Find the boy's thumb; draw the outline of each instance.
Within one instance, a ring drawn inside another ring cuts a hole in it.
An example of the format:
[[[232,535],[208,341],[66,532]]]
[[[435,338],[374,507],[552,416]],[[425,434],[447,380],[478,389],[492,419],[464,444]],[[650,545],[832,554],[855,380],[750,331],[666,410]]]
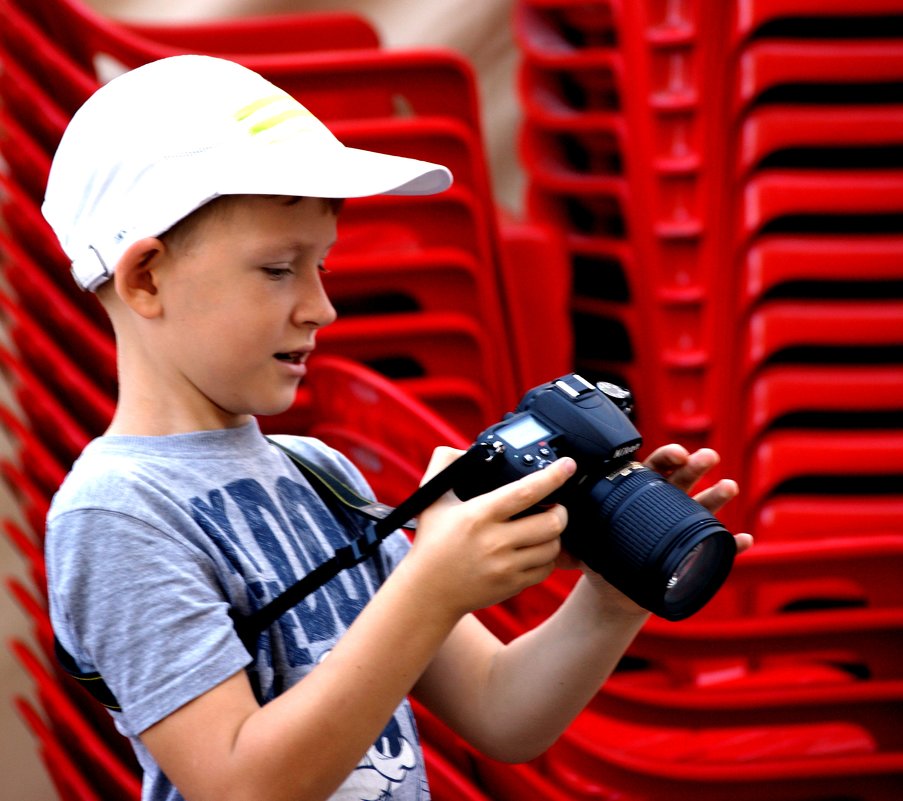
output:
[[[440,446],[434,449],[432,456],[425,472],[420,482],[421,486],[454,462],[466,452],[464,451],[446,446]]]

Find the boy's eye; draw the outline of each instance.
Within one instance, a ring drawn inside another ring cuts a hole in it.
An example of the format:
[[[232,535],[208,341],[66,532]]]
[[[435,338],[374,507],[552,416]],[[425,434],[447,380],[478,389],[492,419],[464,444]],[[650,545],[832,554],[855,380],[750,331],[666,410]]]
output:
[[[318,269],[321,274],[327,274],[331,272],[326,265],[324,260],[318,264]]]
[[[291,269],[287,267],[269,266],[263,268],[263,271],[266,276],[272,280],[279,280],[288,276],[292,273]]]

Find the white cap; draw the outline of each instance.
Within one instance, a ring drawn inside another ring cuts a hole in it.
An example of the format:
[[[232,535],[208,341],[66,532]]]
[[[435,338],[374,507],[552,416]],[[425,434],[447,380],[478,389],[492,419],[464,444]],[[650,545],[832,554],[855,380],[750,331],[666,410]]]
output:
[[[347,198],[384,194],[423,195],[441,192],[452,184],[448,168],[427,162],[346,147],[298,101],[256,73],[233,62],[212,57],[187,55],[158,60],[121,75],[99,89],[76,113],[67,128],[53,160],[42,210],[72,263],[72,272],[80,287],[93,291],[111,277],[116,264],[129,246],[144,237],[160,235],[203,204],[221,195],[246,194]]]

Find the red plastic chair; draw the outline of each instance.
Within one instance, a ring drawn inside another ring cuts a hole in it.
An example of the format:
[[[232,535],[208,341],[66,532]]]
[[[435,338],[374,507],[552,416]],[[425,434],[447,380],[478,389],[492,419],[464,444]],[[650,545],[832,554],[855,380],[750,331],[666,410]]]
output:
[[[713,603],[694,617],[695,621],[788,613],[799,609],[863,608],[874,609],[903,607],[903,598],[895,578],[903,568],[903,520],[897,533],[869,532],[856,530],[833,536],[825,535],[816,542],[793,540],[758,544],[752,550],[739,558],[731,575]]]
[[[881,171],[865,170],[768,170],[758,173],[744,186],[740,195],[738,214],[738,236],[743,242],[780,218],[822,217],[830,231],[829,218],[839,216],[859,217],[867,223],[866,215],[894,214],[903,209],[903,171],[890,168]]]
[[[0,49],[3,66],[0,76],[0,97],[12,116],[17,119],[43,149],[47,153],[54,152],[68,120],[67,114],[47,95],[27,69],[23,68],[15,58],[10,58]]]
[[[895,145],[903,139],[903,105],[896,104],[823,106],[809,105],[773,104],[754,108],[742,121],[737,141],[736,170],[738,176],[746,175],[766,157],[782,151],[801,149],[868,147]]]
[[[97,303],[96,298],[84,292],[82,304],[78,305],[47,276],[47,270],[33,261],[17,244],[0,233],[0,252],[3,256],[2,273],[11,288],[15,290],[18,310],[14,317],[27,317],[42,330],[44,338],[51,337],[58,346],[66,350],[67,359],[78,365],[97,387],[109,397],[115,397],[117,389],[116,354],[112,330],[105,315],[93,308]],[[74,336],[79,343],[78,349],[67,349]],[[85,308],[92,308],[92,317],[85,313]]]
[[[826,430],[773,431],[751,446],[747,464],[747,477],[742,479],[744,487],[744,509],[753,510],[769,498],[785,490],[789,482],[802,480],[822,482],[832,478],[839,481],[868,478],[876,484],[876,489],[883,483],[885,487],[903,472],[903,431],[897,429],[859,430],[830,429]]]
[[[67,113],[72,114],[97,88],[97,80],[75,65],[61,46],[51,39],[47,35],[29,14],[14,0],[0,0],[0,18],[4,19],[0,30],[0,46],[5,56],[14,57],[33,78],[59,105]]]
[[[744,377],[763,365],[767,360],[805,349],[812,354],[819,349],[823,355],[834,354],[833,361],[842,361],[837,355],[842,349],[878,349],[899,345],[903,340],[903,303],[895,300],[879,301],[824,301],[774,300],[757,306],[742,326],[744,340],[739,355],[739,374]],[[811,359],[794,358],[796,362],[810,363]]]
[[[28,134],[17,121],[13,119],[5,108],[0,107],[0,153],[8,165],[9,171],[19,184],[36,203],[41,203],[47,182],[50,166],[50,158]]]
[[[813,672],[808,665],[787,665],[737,679],[727,680],[711,687],[656,685],[612,679],[593,701],[592,709],[602,715],[646,726],[668,728],[677,725],[693,730],[743,728],[752,736],[759,729],[778,726],[805,726],[820,727],[827,723],[842,721],[850,725],[845,731],[872,749],[877,739],[894,740],[892,716],[899,716],[903,693],[903,681],[857,681],[840,668],[826,669],[823,675],[808,676]],[[786,678],[788,684],[772,683],[777,677]],[[866,736],[853,734],[853,727],[870,734]]]
[[[0,524],[7,540],[24,560],[29,570],[30,576],[35,592],[40,594],[42,598],[46,603],[47,580],[46,567],[42,546],[31,537],[15,522],[5,518]],[[8,577],[7,586],[11,593],[21,605],[29,604],[34,598],[19,581]],[[42,638],[39,642],[43,649],[47,641]]]
[[[30,368],[48,391],[52,392],[89,433],[99,434],[108,426],[115,410],[115,397],[105,393],[85,375],[83,371],[72,362],[65,350],[46,334],[39,324],[25,313],[23,309],[0,292],[0,308],[13,341],[19,350],[22,362]]]
[[[522,392],[573,369],[574,346],[570,315],[571,291],[570,267],[561,237],[553,228],[533,223],[507,221],[502,224],[502,244],[501,273],[504,303],[497,299],[497,304],[505,306],[509,317],[510,356],[515,360],[515,375]]]
[[[72,760],[66,751],[60,744],[47,724],[30,702],[20,696],[15,696],[13,700],[16,710],[23,722],[37,741],[40,756],[44,764],[61,801],[104,801],[100,793],[92,785],[83,773],[81,768]]]
[[[168,22],[118,22],[114,24],[133,34],[170,46],[188,50],[221,53],[309,52],[315,50],[336,50],[379,47],[379,34],[367,19],[357,14],[343,11],[319,12],[305,11],[300,13],[277,14],[213,20]]]
[[[8,229],[4,234],[4,243],[14,242],[18,250],[26,251],[32,260],[41,266],[41,270],[62,289],[72,302],[84,304],[85,294],[72,281],[68,261],[50,227],[41,215],[37,205],[11,175],[0,175],[0,213]],[[91,308],[93,318],[101,314],[100,307],[96,302]]]
[[[43,708],[51,724],[54,736],[76,765],[80,767],[104,799],[128,801],[139,798],[141,793],[141,781],[135,763],[126,764],[91,727],[73,704],[58,682],[24,642],[15,639],[11,647],[16,658],[34,682]]]
[[[521,764],[506,764],[493,761],[478,755],[475,760],[477,773],[481,783],[494,801],[525,801],[525,799],[542,799],[546,801],[573,801],[573,797],[560,783],[547,777],[533,763]]]
[[[130,744],[118,731],[108,711],[103,707],[63,670],[55,654],[54,637],[45,601],[16,580],[11,578],[6,582],[9,592],[32,626],[32,634],[41,650],[45,662],[62,692],[66,695],[74,710],[116,756],[119,761],[136,769],[134,752]]]
[[[421,471],[425,469],[434,448],[443,445],[466,449],[471,441],[394,382],[358,362],[333,356],[317,355],[312,360],[308,385],[311,392],[315,425],[334,422],[357,429],[362,433],[378,437],[380,441],[396,449],[401,457],[421,466]]]
[[[43,536],[47,513],[49,509],[50,501],[45,492],[17,465],[4,457],[0,462],[0,475],[16,505],[20,515],[29,528],[34,542],[40,542]]]
[[[732,25],[733,29],[732,34],[736,42],[751,35],[764,24],[790,18],[807,18],[820,19],[839,17],[842,25],[843,18],[853,15],[860,17],[898,14],[900,9],[896,0],[858,0],[854,4],[848,0],[737,0],[733,5]]]
[[[373,491],[375,500],[394,506],[398,505],[416,490],[423,472],[420,466],[401,457],[393,446],[352,428],[333,423],[315,423],[310,426],[309,433],[345,455],[359,469]]]
[[[279,52],[225,54],[264,75],[286,91],[304,98],[302,102],[323,120],[372,116],[394,116],[401,108],[403,114],[446,115],[462,119],[475,131],[480,131],[479,110],[473,73],[465,59],[453,52],[431,49],[395,51],[366,48],[300,53]],[[109,79],[119,73],[149,61],[186,52],[198,52],[199,48],[172,47],[143,37],[72,0],[46,1],[39,9],[44,28],[62,41],[71,59],[95,81]]]
[[[360,364],[347,359],[318,355],[311,363],[309,386],[311,397],[311,423],[309,432],[342,452],[356,464],[371,484],[378,499],[391,504],[398,504],[416,489],[436,446],[445,445],[466,449],[469,442],[448,423],[391,381]]]
[[[0,370],[18,405],[31,428],[44,446],[54,454],[58,461],[68,469],[91,439],[91,435],[43,385],[23,362],[5,346],[0,345]]]
[[[770,40],[764,39],[745,46],[737,57],[732,98],[733,113],[737,113],[768,90],[784,86],[815,86],[821,84],[875,84],[899,82],[903,77],[903,61],[900,57],[899,42],[893,39],[845,40]]]
[[[57,458],[39,439],[35,434],[22,420],[19,415],[15,414],[4,405],[0,403],[0,426],[9,439],[13,450],[11,456],[18,461],[25,473],[38,489],[49,499],[59,487],[66,473],[66,469]]]
[[[903,279],[903,239],[894,235],[849,235],[825,233],[816,235],[767,235],[754,238],[750,248],[742,253],[741,276],[736,296],[738,310],[745,311],[770,294],[789,285],[797,287],[796,294],[801,296],[805,289],[816,292],[825,288],[837,288],[839,297],[844,292],[843,284],[861,284],[867,282],[880,291],[881,283]]]
[[[486,332],[471,319],[460,313],[436,313],[374,315],[344,318],[322,330],[318,338],[319,353],[342,356],[366,363],[384,374],[394,378],[409,376],[449,376],[476,380],[486,387],[486,393],[498,410],[499,415],[509,407],[513,387],[503,388],[494,372],[496,345],[487,339]]]
[[[467,252],[460,249],[444,247],[403,250],[393,254],[369,253],[362,250],[330,257],[328,265],[330,271],[324,278],[325,287],[341,318],[346,313],[380,313],[393,308],[423,311],[468,311],[477,319],[492,327],[491,321],[500,319],[501,312],[491,274]]]
[[[429,742],[423,742],[422,746],[424,754],[427,776],[429,781],[431,797],[437,801],[492,801],[473,781],[469,776],[463,773],[451,762],[446,759],[440,750],[435,749]]]
[[[635,728],[620,726],[620,742],[600,741],[597,729],[591,729],[582,737],[565,736],[549,752],[543,762],[546,773],[574,799],[581,801],[610,799],[613,795],[634,801],[722,801],[727,798],[737,801],[810,801],[814,798],[848,798],[857,801],[891,801],[900,794],[903,752],[838,754],[795,758],[786,755],[773,760],[737,760],[747,746],[748,736],[729,743],[729,732],[716,732],[711,739],[734,748],[721,761],[712,763],[679,761],[663,758],[669,748],[690,746],[680,729],[670,736],[651,733],[645,754],[631,753],[627,748],[641,736]],[[771,732],[762,732],[758,742],[766,749],[775,742]],[[811,741],[811,731],[805,731],[800,738],[816,750],[820,743]],[[844,731],[836,727],[827,733],[842,739]],[[855,731],[848,736],[856,743]]]
[[[601,2],[587,3],[570,0],[524,0],[516,5],[515,28],[516,38],[545,41],[548,36],[554,37],[550,45],[584,47],[611,45],[616,39],[617,33],[613,7],[618,4],[607,0]]]
[[[775,494],[759,507],[750,523],[750,529],[758,543],[795,540],[817,541],[824,537],[845,536],[852,532],[867,534],[879,534],[900,530],[903,519],[903,499],[898,495],[845,495],[834,493],[829,495],[801,494]]]
[[[744,441],[753,442],[769,427],[794,423],[799,427],[823,425],[827,414],[842,425],[842,415],[848,414],[862,416],[872,413],[890,415],[903,411],[903,382],[898,365],[871,366],[867,365],[775,365],[756,372],[742,392],[743,403]]]

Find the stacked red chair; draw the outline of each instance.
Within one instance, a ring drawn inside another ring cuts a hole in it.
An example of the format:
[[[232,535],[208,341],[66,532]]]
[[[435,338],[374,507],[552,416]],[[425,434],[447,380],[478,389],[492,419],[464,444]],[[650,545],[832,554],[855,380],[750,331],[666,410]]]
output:
[[[7,588],[32,624],[33,638],[13,644],[13,653],[34,682],[34,700],[16,700],[62,799],[134,798],[136,768],[104,716],[60,676],[49,657],[41,536],[48,500],[78,452],[108,419],[117,392],[111,333],[93,298],[73,287],[65,260],[38,212],[50,156],[69,115],[103,79],[153,58],[186,51],[226,54],[293,91],[347,143],[447,163],[457,178],[449,194],[413,201],[385,198],[348,202],[329,280],[342,319],[324,333],[309,385],[292,410],[266,424],[271,431],[312,433],[350,454],[385,502],[396,503],[413,489],[435,444],[460,446],[514,403],[525,389],[576,367],[585,376],[629,385],[637,396],[639,427],[650,446],[670,440],[717,447],[743,494],[724,515],[732,530],[752,530],[758,540],[708,607],[681,624],[650,620],[611,680],[555,746],[530,765],[505,766],[480,758],[428,712],[418,708],[435,798],[757,801],[887,801],[903,797],[901,562],[903,558],[903,327],[903,1],[894,0],[518,0],[513,25],[522,54],[519,90],[525,116],[519,148],[527,178],[527,221],[500,218],[491,199],[472,77],[465,62],[447,52],[381,50],[373,29],[354,15],[300,15],[169,27],[113,23],[72,0],[0,0],[0,153],[9,168],[0,177],[4,278],[0,309],[8,331],[0,363],[17,408],[0,408],[0,422],[16,450],[0,467],[28,525],[4,521],[3,532],[28,565],[30,583],[10,581]],[[561,575],[481,615],[503,640],[542,619],[560,602],[572,579]],[[76,355],[65,347],[74,329],[84,345]]]
[[[49,500],[82,448],[106,428],[115,407],[117,388],[113,334],[95,298],[74,287],[66,259],[39,211],[52,155],[70,116],[101,83],[147,61],[187,52],[221,55],[249,66],[295,94],[348,145],[445,163],[456,175],[454,188],[420,203],[394,198],[352,200],[343,210],[327,288],[341,318],[319,337],[321,374],[308,383],[289,412],[262,422],[266,432],[313,434],[346,451],[368,477],[383,500],[397,503],[415,489],[435,445],[466,446],[473,436],[512,407],[525,388],[571,368],[570,329],[567,317],[568,273],[556,231],[540,224],[499,218],[489,182],[474,77],[468,63],[454,52],[435,49],[383,50],[369,21],[353,13],[308,13],[178,25],[123,24],[99,15],[79,0],[0,0],[0,259],[4,277],[0,310],[7,335],[0,350],[0,369],[13,401],[0,409],[0,420],[14,450],[0,462],[0,474],[14,495],[26,526],[3,520],[3,533],[27,563],[33,586],[10,580],[8,589],[31,625],[33,638],[12,643],[13,654],[33,681],[35,700],[16,699],[17,709],[34,738],[61,799],[135,799],[139,793],[138,768],[106,715],[60,674],[51,653],[42,547],[43,526]],[[464,746],[435,720],[425,741],[435,798],[483,800]],[[68,345],[75,333],[81,345],[75,352]]]
[[[724,515],[734,530],[752,530],[759,544],[739,559],[725,587],[703,611],[679,625],[653,619],[639,635],[623,665],[577,722],[539,762],[514,770],[481,761],[479,771],[501,800],[526,797],[527,788],[554,785],[576,799],[891,799],[903,794],[903,740],[899,737],[901,593],[897,576],[903,536],[903,405],[901,267],[903,4],[896,0],[759,0],[589,3],[576,0],[519,0],[517,14],[524,124],[521,141],[530,213],[563,227],[573,270],[576,361],[589,372],[622,375],[638,395],[639,426],[649,442],[675,439],[691,446],[714,445],[724,457],[724,474],[740,479],[741,499]],[[519,620],[539,620],[561,601],[561,591],[548,585],[511,603]]]

